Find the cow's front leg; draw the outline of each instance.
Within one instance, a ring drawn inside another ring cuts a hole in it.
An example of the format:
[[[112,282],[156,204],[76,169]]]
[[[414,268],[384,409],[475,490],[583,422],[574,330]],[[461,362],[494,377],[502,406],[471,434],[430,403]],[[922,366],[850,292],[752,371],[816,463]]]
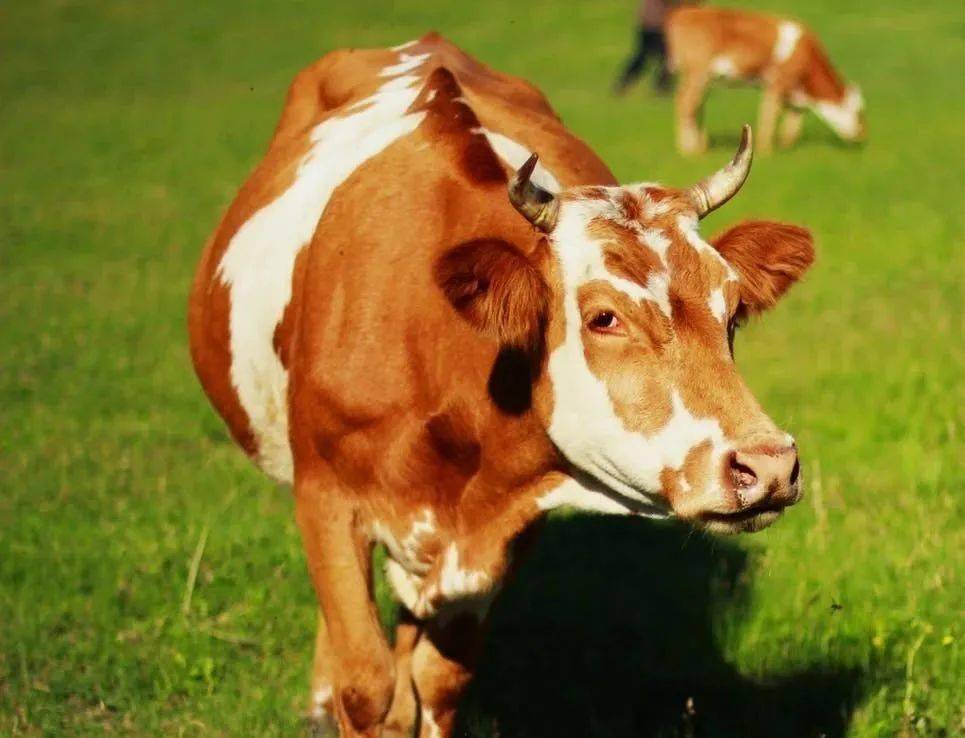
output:
[[[784,105],[783,95],[781,91],[772,86],[764,89],[759,113],[758,134],[758,149],[765,154],[772,152],[777,122]]]
[[[323,612],[319,611],[311,684],[311,694],[308,715],[312,738],[333,738],[338,735],[336,726],[333,699],[332,657],[331,646]]]
[[[709,79],[705,73],[685,72],[679,82],[675,100],[676,132],[678,150],[685,155],[699,154],[705,151],[707,146],[707,139],[706,134],[701,128],[699,120],[705,92]]]
[[[394,665],[391,651],[380,626],[371,590],[370,543],[353,502],[339,494],[335,488],[316,479],[295,475],[296,514],[306,551],[309,568],[327,626],[331,660],[332,702],[341,738],[377,738],[390,705],[394,684]]]
[[[786,148],[795,144],[799,139],[803,129],[804,111],[799,109],[791,108],[787,108],[784,114],[779,135],[779,142],[782,147]]]
[[[421,725],[419,738],[447,738],[452,735],[458,704],[472,676],[482,641],[485,617],[480,611],[463,611],[452,613],[445,613],[427,624],[426,628],[415,649],[412,666],[414,680],[419,698]]]
[[[421,633],[421,626],[407,611],[403,611],[396,629],[395,647],[396,683],[390,710],[386,718],[383,738],[411,738],[416,722],[418,708],[412,674],[412,663],[413,653]]]

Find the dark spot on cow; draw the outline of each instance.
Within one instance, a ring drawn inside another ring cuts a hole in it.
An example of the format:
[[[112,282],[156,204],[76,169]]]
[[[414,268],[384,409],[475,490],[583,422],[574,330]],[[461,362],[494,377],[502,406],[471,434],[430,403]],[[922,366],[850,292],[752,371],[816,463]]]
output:
[[[519,415],[530,409],[532,401],[533,366],[536,360],[531,352],[518,347],[505,346],[500,351],[493,366],[488,383],[488,389],[490,396],[499,409],[511,415]]]

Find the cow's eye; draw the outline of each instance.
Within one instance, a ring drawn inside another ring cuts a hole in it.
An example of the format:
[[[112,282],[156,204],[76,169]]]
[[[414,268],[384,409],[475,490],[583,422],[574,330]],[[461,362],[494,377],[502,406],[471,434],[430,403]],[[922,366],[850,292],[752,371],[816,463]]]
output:
[[[591,330],[602,333],[612,333],[622,328],[622,324],[618,317],[611,311],[603,311],[596,314],[590,321],[588,325]]]

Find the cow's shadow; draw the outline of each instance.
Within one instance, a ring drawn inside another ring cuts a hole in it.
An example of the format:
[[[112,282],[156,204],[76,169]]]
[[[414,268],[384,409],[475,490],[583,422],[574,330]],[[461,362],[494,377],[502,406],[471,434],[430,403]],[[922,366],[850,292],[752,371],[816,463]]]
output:
[[[534,551],[493,611],[492,627],[477,677],[465,702],[457,735],[507,738],[578,737],[622,738],[675,737],[683,738],[843,736],[862,681],[854,670],[833,664],[817,664],[804,670],[757,680],[744,676],[723,659],[715,631],[725,610],[732,624],[745,606],[747,553],[730,541],[698,536],[679,526],[648,521],[572,515],[550,519]]]

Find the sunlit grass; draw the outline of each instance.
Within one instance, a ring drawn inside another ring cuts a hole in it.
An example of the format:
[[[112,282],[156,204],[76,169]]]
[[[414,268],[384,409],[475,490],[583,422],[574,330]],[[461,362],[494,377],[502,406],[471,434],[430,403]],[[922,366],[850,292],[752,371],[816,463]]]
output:
[[[543,88],[568,124],[599,151],[621,178],[686,183],[727,158],[741,122],[755,119],[755,92],[715,90],[706,115],[717,148],[697,160],[679,160],[671,146],[671,102],[640,90],[616,102],[606,94],[631,37],[632,4],[614,0],[373,3],[79,3],[52,1],[6,4],[0,12],[0,483],[0,733],[19,735],[297,735],[311,654],[314,605],[288,496],[260,477],[234,448],[194,381],[187,355],[183,305],[200,246],[264,146],[292,73],[331,47],[396,44],[435,27],[493,66],[528,77]],[[911,7],[894,0],[849,9],[829,0],[811,0],[793,11],[820,31],[838,67],[862,85],[869,105],[870,142],[862,149],[842,148],[812,119],[798,148],[759,160],[744,193],[707,223],[707,233],[754,215],[810,225],[818,239],[819,264],[779,308],[739,336],[738,362],[764,404],[801,442],[810,496],[775,528],[752,538],[718,541],[636,521],[558,519],[496,615],[489,653],[467,707],[466,725],[483,736],[498,715],[504,735],[862,736],[954,735],[962,729],[963,494],[963,186],[963,8],[936,0]],[[188,569],[204,530],[208,534],[186,608]],[[697,714],[682,718],[688,695]],[[778,11],[777,0],[751,3]]]

